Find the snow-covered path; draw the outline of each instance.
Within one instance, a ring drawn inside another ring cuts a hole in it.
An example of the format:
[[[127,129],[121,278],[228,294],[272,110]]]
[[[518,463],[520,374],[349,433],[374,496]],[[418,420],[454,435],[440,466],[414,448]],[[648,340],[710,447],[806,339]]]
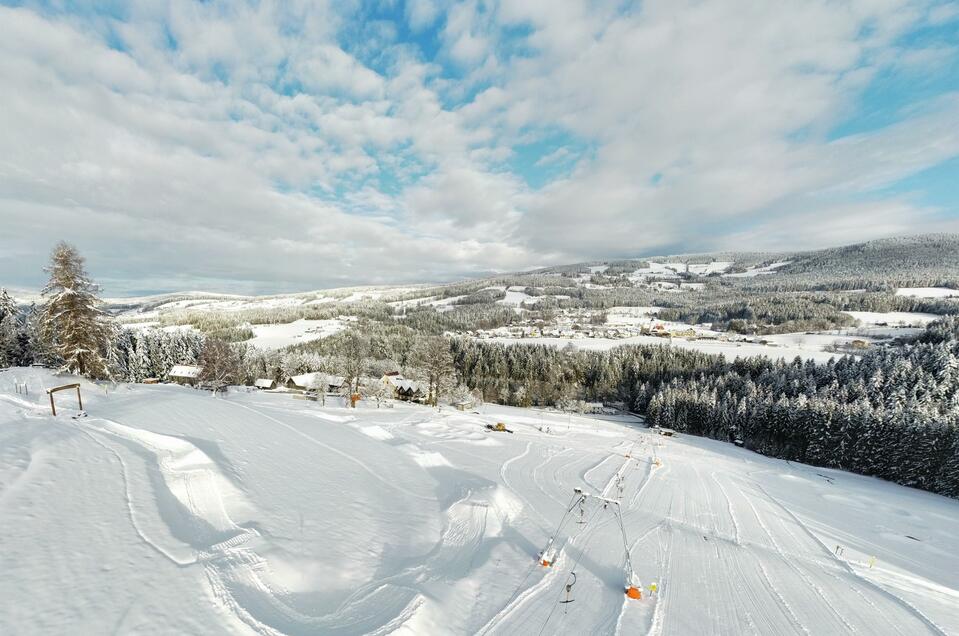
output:
[[[959,634],[959,502],[854,475],[772,460],[725,444],[690,437],[660,438],[635,424],[491,406],[476,414],[403,405],[392,408],[326,408],[281,394],[233,393],[223,399],[175,386],[84,387],[88,418],[49,417],[39,395],[57,379],[32,368],[0,372],[0,633],[507,634]],[[560,548],[553,568],[539,566],[538,555],[575,499],[573,489],[620,499],[631,562],[645,592],[638,601],[624,595],[624,542],[612,506],[592,497],[573,507],[553,546]],[[488,432],[484,424],[505,421],[515,434]],[[28,397],[14,394],[14,379],[32,386]],[[576,571],[570,604],[560,604]]]

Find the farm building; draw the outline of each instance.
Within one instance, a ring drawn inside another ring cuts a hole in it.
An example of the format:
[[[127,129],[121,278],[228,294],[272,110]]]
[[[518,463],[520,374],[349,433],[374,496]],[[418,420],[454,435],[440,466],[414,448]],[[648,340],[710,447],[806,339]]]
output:
[[[474,399],[464,399],[453,402],[453,407],[460,411],[466,411],[475,408],[475,404],[476,404]]]
[[[418,382],[404,378],[397,372],[392,372],[384,375],[382,379],[389,389],[393,390],[393,398],[406,401],[418,401],[426,398],[426,391],[422,385]]]
[[[604,404],[601,402],[585,402],[583,408],[583,414],[602,414],[604,411]]]
[[[303,391],[321,389],[328,392],[333,392],[338,390],[343,386],[345,381],[342,377],[330,375],[318,372],[314,372],[289,377],[286,383],[286,387],[290,389]],[[326,387],[318,387],[316,383],[325,381]]]
[[[202,370],[199,366],[181,365],[174,365],[167,375],[170,380],[178,384],[195,385]]]
[[[257,389],[270,390],[274,389],[278,386],[276,380],[271,379],[267,378],[260,378],[255,380],[254,385]]]
[[[615,415],[619,412],[617,409],[603,404],[602,402],[584,402],[582,405],[582,413],[586,414],[601,415]]]

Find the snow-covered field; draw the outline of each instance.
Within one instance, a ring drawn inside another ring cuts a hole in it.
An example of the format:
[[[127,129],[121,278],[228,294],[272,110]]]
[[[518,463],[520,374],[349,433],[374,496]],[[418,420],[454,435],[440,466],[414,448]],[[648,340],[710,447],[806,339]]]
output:
[[[745,269],[744,271],[736,273],[728,273],[722,275],[726,277],[739,278],[749,278],[761,275],[773,274],[778,269],[790,263],[790,261],[782,261],[780,262],[775,262],[765,266],[752,266]]]
[[[398,404],[395,408],[325,408],[280,394],[232,393],[222,398],[176,386],[83,387],[87,418],[72,419],[71,397],[60,394],[60,417],[50,417],[42,388],[69,380],[32,368],[0,372],[0,634],[122,633],[379,634],[942,634],[959,632],[959,502],[867,478],[773,460],[730,445],[691,437],[659,438],[634,423],[490,406],[477,414]],[[588,496],[581,517],[572,488],[620,500],[626,542],[610,506]],[[560,550],[553,568],[540,567],[536,559],[571,504],[572,509],[554,544]],[[645,592],[638,601],[623,594],[625,551]],[[484,424],[504,421],[516,434],[488,432]],[[559,604],[575,571],[570,604]],[[17,395],[14,382],[27,382],[29,395]]]
[[[848,311],[845,312],[866,326],[875,325],[883,325],[907,327],[921,327],[942,317],[934,314],[914,312],[876,312]]]
[[[922,287],[920,288],[901,288],[897,289],[896,294],[902,296],[907,296],[925,298],[935,298],[954,297],[959,296],[959,290],[949,288],[937,287]]]
[[[301,319],[290,323],[253,325],[254,338],[245,342],[262,349],[277,349],[326,337],[334,334],[345,328],[344,322],[338,319],[324,320],[315,320]]]
[[[669,339],[655,336],[640,335],[623,338],[562,338],[552,337],[492,338],[488,340],[510,344],[535,344],[562,347],[572,345],[575,349],[601,351],[624,345],[668,345],[680,348],[697,350],[710,354],[724,355],[729,361],[739,357],[764,356],[774,359],[784,359],[791,360],[797,356],[819,362],[825,362],[839,354],[823,350],[822,343],[815,340],[807,342],[790,342],[780,336],[761,336],[774,344],[770,345],[757,342],[738,342],[718,340],[691,340],[679,337]],[[832,336],[829,341],[841,341],[847,338]],[[774,338],[781,339],[782,347]]]
[[[524,302],[536,300],[524,292],[525,287],[511,287],[506,290],[506,297],[498,301],[498,304],[512,305],[517,307]]]

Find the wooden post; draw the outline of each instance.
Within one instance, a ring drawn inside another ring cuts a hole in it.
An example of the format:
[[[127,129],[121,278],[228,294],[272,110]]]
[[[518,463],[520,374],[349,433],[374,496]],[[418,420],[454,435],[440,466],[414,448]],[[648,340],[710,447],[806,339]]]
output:
[[[53,394],[58,391],[76,388],[77,392],[79,408],[82,412],[82,401],[80,395],[80,384],[77,383],[70,384],[51,388],[46,390],[50,398],[51,409],[53,416],[56,416],[55,402]]]

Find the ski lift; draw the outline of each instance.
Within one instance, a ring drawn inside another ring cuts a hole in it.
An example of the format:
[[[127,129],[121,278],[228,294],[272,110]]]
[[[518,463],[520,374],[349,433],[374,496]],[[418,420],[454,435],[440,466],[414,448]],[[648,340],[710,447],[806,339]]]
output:
[[[620,502],[616,500],[606,498],[601,496],[584,494],[584,498],[589,497],[602,501],[608,505],[612,505],[614,515],[621,531],[625,559],[624,568],[624,591],[627,597],[633,599],[642,599],[642,585],[635,573],[632,564],[630,555],[629,542],[627,536]]]
[[[560,601],[560,603],[565,605],[575,601],[575,599],[570,598],[572,589],[576,582],[577,578],[575,571],[571,571],[570,574],[572,578],[572,581],[566,580],[568,581],[565,586],[565,594],[566,592],[565,600]]]
[[[540,564],[544,567],[552,567],[555,562],[556,558],[556,552],[554,548],[550,547],[552,544],[552,538],[549,543],[547,548],[540,552]]]
[[[630,574],[625,587],[625,593],[627,597],[638,600],[642,598],[642,586],[635,575],[636,574]]]
[[[635,573],[632,566],[629,548],[629,544],[626,533],[621,507],[617,504],[615,514],[621,530],[625,555],[624,572],[625,583],[624,590],[627,597],[633,599],[642,599],[642,585]]]
[[[582,507],[582,503],[585,499],[586,495],[579,489],[575,489],[576,492],[570,502],[563,517],[554,532],[550,537],[545,547],[538,555],[538,563],[543,567],[552,567],[556,561],[558,549],[554,547],[556,537],[561,536],[564,526],[568,519],[570,514],[578,504]]]
[[[584,508],[585,497],[581,497],[579,501],[579,519],[576,523],[580,525],[584,525],[588,522],[585,519],[585,506]]]

